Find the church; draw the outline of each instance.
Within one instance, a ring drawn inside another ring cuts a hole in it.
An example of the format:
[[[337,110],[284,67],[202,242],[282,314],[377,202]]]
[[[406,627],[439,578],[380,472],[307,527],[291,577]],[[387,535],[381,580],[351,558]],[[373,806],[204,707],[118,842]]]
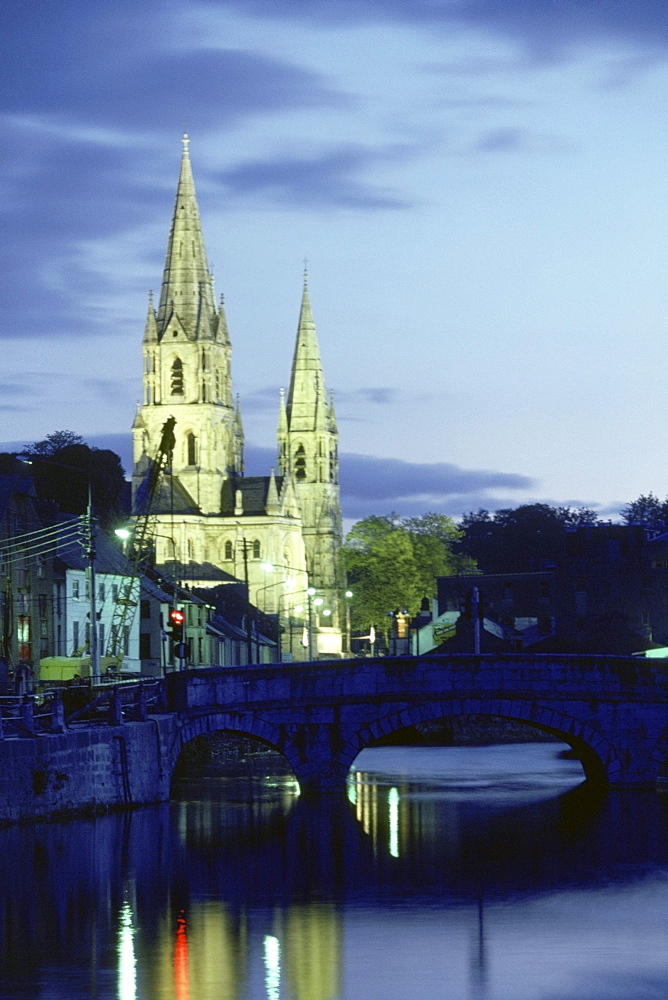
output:
[[[234,578],[246,582],[251,602],[263,612],[279,615],[285,659],[341,656],[345,646],[345,584],[341,553],[342,537],[338,467],[338,435],[333,402],[327,391],[305,275],[288,391],[277,399],[277,465],[264,476],[244,476],[244,439],[240,403],[232,390],[231,343],[222,299],[217,303],[206,253],[189,153],[189,141],[186,134],[158,306],[150,295],[143,342],[143,397],[133,424],[133,495],[137,491],[158,451],[165,422],[174,417],[175,443],[171,462],[153,504],[156,562],[193,587],[214,587]]]

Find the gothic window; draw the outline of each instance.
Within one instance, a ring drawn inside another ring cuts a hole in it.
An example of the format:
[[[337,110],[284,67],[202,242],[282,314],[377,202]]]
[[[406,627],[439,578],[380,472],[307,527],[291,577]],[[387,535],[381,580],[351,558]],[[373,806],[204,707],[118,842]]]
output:
[[[329,476],[331,482],[335,482],[336,478],[336,450],[330,451],[329,464]]]
[[[196,438],[194,434],[191,432],[186,435],[187,461],[187,465],[194,466],[197,464],[197,453]]]
[[[299,445],[295,454],[295,475],[298,480],[304,480],[306,477],[306,463],[305,450],[303,445]]]
[[[187,556],[188,562],[194,562],[194,547],[192,539],[187,539]]]
[[[207,367],[207,355],[205,350],[203,348],[202,353],[201,367],[202,371],[205,371]]]
[[[252,544],[252,558],[258,560],[256,559],[260,559],[261,554],[261,550],[260,541],[255,539]]]
[[[183,365],[181,360],[177,357],[172,364],[171,371],[171,391],[173,395],[183,395],[184,391],[184,386]]]
[[[233,556],[233,548],[231,540],[226,540],[224,548],[224,556],[225,560],[232,560]]]
[[[201,394],[202,400],[203,402],[207,402],[207,388],[205,383],[203,381],[202,385]]]

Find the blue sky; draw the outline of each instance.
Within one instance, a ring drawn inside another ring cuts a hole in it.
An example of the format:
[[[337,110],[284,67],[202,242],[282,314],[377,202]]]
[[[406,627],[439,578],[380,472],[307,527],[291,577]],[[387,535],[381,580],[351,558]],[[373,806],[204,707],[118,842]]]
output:
[[[668,337],[668,6],[656,0],[185,0],[5,1],[0,14],[1,220],[3,237],[0,402],[3,442],[27,443],[66,428],[121,453],[128,472],[129,429],[140,394],[141,339],[149,289],[159,289],[184,130],[188,131],[205,237],[218,293],[224,293],[233,347],[233,378],[242,403],[249,473],[265,472],[274,462],[278,390],[288,383],[305,258],[328,387],[334,391],[340,435],[343,508],[347,521],[373,513],[461,512],[536,501],[594,506],[607,518],[641,493],[668,494]]]

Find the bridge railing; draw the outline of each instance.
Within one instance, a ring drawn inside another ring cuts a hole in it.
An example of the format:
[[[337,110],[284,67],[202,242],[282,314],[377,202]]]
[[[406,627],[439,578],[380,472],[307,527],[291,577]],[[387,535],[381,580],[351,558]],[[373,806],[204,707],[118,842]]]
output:
[[[149,713],[160,706],[164,698],[163,683],[158,679],[126,682],[108,687],[101,691],[85,686],[63,689],[55,689],[35,695],[9,696],[0,697],[0,739],[11,738],[29,738],[44,734],[64,733],[72,726],[98,726],[119,725],[127,721],[145,721]]]

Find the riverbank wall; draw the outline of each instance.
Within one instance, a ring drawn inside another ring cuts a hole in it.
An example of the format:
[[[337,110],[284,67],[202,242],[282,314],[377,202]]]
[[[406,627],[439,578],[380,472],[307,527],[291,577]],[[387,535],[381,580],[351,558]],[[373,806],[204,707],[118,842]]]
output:
[[[80,815],[101,813],[169,799],[171,774],[164,761],[164,748],[168,743],[174,724],[174,717],[165,715],[142,722],[129,722],[119,726],[73,728],[62,734],[41,734],[31,737],[0,739],[0,825]]]

